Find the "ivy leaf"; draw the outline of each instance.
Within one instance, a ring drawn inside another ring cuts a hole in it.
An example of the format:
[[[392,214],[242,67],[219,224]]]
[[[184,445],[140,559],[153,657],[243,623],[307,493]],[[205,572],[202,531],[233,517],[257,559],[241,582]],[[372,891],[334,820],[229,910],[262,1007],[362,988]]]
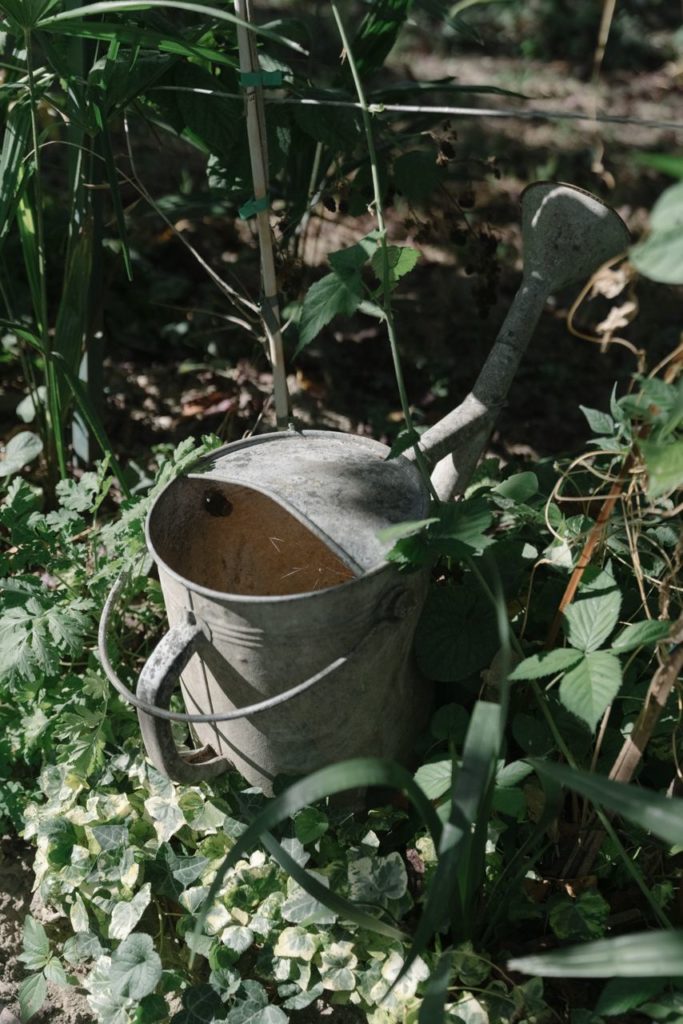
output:
[[[20,986],[18,994],[19,1001],[22,1020],[27,1021],[40,1010],[46,999],[47,995],[47,983],[43,974],[34,974],[25,979]]]
[[[350,862],[347,869],[350,898],[357,902],[379,903],[384,904],[386,900],[398,900],[405,894],[407,887],[407,874],[402,858],[396,850],[384,857],[364,857]]]
[[[287,927],[280,933],[274,948],[274,955],[309,961],[312,959],[317,949],[317,944],[313,936],[300,926]]]
[[[573,666],[583,658],[583,652],[572,648],[564,648],[535,654],[523,660],[509,676],[510,681],[538,679],[565,671]]]
[[[209,984],[191,985],[184,991],[182,997],[182,1003],[183,1009],[174,1015],[171,1019],[171,1024],[212,1024],[218,1014],[222,1015],[223,1007],[219,993]]]
[[[560,684],[559,693],[560,700],[564,707],[587,724],[589,728],[593,731],[605,710],[616,696],[620,688],[622,679],[620,661],[611,653],[603,651],[593,651],[585,655],[582,661],[566,674]]]
[[[303,809],[294,815],[294,827],[295,833],[300,842],[305,845],[314,842],[322,836],[329,828],[329,821],[326,815],[316,807],[308,807]]]
[[[30,431],[21,431],[13,436],[8,442],[4,450],[4,458],[0,463],[0,478],[8,476],[18,472],[26,465],[35,459],[42,452],[43,446],[40,436]]]
[[[567,636],[570,645],[585,652],[595,651],[602,645],[612,632],[617,623],[621,604],[621,594],[610,572],[603,571],[589,584],[583,586],[578,597],[564,612],[564,617],[568,627]]]
[[[264,987],[257,982],[248,980],[243,982],[240,991],[245,993],[245,999],[239,999],[226,1017],[227,1024],[287,1024],[288,1018],[284,1011],[278,1007],[268,1004],[268,997]]]
[[[103,951],[101,944],[95,935],[90,932],[80,932],[66,940],[63,949],[63,958],[69,963],[75,965],[83,963],[89,960],[95,959],[101,955]]]
[[[304,299],[299,325],[299,340],[294,355],[298,355],[337,314],[350,315],[357,309],[363,299],[363,289],[360,274],[341,277],[338,273],[331,273],[314,283],[309,289]]]
[[[168,1013],[169,1009],[166,1000],[160,995],[153,993],[142,999],[137,1009],[133,1020],[134,1024],[164,1024],[168,1019]]]
[[[585,891],[576,900],[565,896],[553,906],[549,915],[549,923],[558,939],[588,940],[603,936],[610,909],[609,905],[598,892]]]
[[[629,624],[613,641],[611,648],[613,652],[621,654],[635,649],[641,646],[647,646],[665,639],[671,630],[671,622],[659,620],[645,620],[645,621]]]
[[[123,940],[131,933],[141,918],[144,911],[151,901],[151,886],[149,882],[144,884],[137,894],[129,902],[119,902],[115,905],[109,925],[108,937],[112,939]]]
[[[354,974],[354,969],[358,964],[358,960],[353,951],[353,943],[346,941],[332,942],[321,951],[319,971],[322,979],[323,988],[329,991],[352,991],[356,986],[356,980]]]
[[[115,996],[140,999],[154,991],[161,977],[162,967],[160,958],[154,949],[152,937],[143,933],[133,933],[125,939],[112,955],[109,977],[112,992]]]
[[[282,905],[280,910],[282,918],[289,923],[307,926],[313,924],[334,924],[338,915],[313,897],[294,881],[290,879],[288,883],[288,897]],[[308,874],[316,879],[328,889],[330,880],[319,872],[309,871]]]
[[[401,278],[411,271],[415,266],[419,257],[419,251],[409,246],[402,247],[391,245],[386,249],[386,269],[387,279],[386,284],[388,288],[393,289]],[[385,258],[381,248],[377,248],[371,259],[371,266],[381,285],[379,293],[384,289]]]
[[[186,824],[185,816],[177,803],[174,791],[169,797],[161,796],[154,796],[144,801],[145,809],[152,819],[160,842],[166,842],[182,827]]]

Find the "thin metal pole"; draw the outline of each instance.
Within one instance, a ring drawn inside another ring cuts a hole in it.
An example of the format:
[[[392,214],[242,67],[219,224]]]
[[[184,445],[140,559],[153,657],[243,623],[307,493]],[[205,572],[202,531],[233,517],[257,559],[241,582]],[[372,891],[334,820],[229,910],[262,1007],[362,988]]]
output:
[[[268,162],[263,89],[261,84],[247,84],[244,89],[245,104],[254,196],[257,206],[256,213],[260,255],[263,295],[261,310],[267,336],[273,375],[273,386],[277,428],[286,430],[289,425],[289,398],[287,389],[276,278],[268,194]],[[259,71],[258,57],[253,33],[243,25],[237,25],[237,32],[241,74],[253,74]],[[235,0],[235,12],[245,23],[251,20],[250,0]],[[258,209],[259,202],[265,207]]]

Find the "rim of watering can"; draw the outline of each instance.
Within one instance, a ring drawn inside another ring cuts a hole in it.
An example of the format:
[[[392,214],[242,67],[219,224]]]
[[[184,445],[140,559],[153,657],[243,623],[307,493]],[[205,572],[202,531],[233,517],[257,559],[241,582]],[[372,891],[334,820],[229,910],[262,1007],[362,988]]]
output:
[[[273,499],[315,534],[348,564],[350,569],[357,565],[360,572],[351,579],[320,590],[309,590],[298,593],[279,595],[245,595],[229,591],[215,590],[188,579],[170,567],[166,561],[159,556],[150,536],[150,521],[158,504],[169,488],[183,478],[187,478],[203,464],[212,461],[225,447],[233,451],[264,442],[288,438],[294,434],[342,439],[348,441],[378,445],[390,449],[381,442],[358,435],[350,435],[340,431],[314,430],[272,432],[232,442],[201,457],[180,475],[169,482],[155,499],[146,516],[144,530],[147,547],[156,564],[162,566],[169,576],[193,592],[208,598],[248,604],[271,602],[276,604],[307,599],[338,591],[386,571],[395,571],[396,567],[385,559],[365,571],[322,530],[300,513],[283,498],[264,487],[236,480],[226,482],[238,483],[264,494]]]

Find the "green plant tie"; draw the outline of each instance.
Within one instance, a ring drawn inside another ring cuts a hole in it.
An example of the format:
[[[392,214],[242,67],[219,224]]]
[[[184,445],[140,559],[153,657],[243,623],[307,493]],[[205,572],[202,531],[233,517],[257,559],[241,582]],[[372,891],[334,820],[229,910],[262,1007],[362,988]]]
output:
[[[253,198],[244,203],[238,210],[239,217],[245,220],[250,218],[259,212],[269,209],[270,199],[267,192],[264,196],[257,198]]]
[[[277,87],[283,84],[284,78],[284,72],[280,70],[269,71],[259,70],[257,71],[240,72],[239,77],[239,84],[243,87],[254,87],[261,86],[267,88]]]

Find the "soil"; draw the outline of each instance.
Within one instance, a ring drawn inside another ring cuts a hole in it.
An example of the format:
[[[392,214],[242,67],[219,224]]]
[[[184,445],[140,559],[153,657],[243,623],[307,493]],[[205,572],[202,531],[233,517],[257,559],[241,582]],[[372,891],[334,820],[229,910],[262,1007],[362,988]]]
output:
[[[0,840],[0,1024],[19,1024],[20,1016],[18,990],[27,973],[18,957],[22,950],[22,930],[25,917],[30,913],[48,928],[56,916],[37,902],[33,892],[32,849],[15,837],[4,836]],[[32,1018],[32,1024],[92,1024],[95,1020],[83,994],[75,988],[65,988],[48,983],[48,999],[41,1011]]]

